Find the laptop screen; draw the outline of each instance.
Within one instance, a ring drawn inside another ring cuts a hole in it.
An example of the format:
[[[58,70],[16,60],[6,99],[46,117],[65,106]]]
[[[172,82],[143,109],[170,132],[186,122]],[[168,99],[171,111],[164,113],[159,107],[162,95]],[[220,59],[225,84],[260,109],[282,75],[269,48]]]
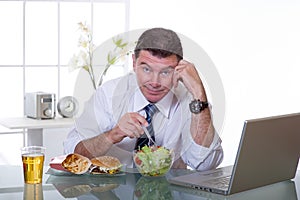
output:
[[[299,159],[300,145],[300,113],[294,114],[284,115],[258,119],[248,120],[245,121],[244,127],[232,175],[230,193],[233,193],[277,182],[294,178],[296,172]]]

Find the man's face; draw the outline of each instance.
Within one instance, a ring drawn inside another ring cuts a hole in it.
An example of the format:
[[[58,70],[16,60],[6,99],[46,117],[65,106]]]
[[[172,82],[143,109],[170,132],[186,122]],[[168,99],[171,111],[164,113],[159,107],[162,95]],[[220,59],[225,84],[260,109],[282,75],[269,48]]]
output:
[[[151,55],[151,53],[145,50],[141,50],[137,59],[133,56],[133,68],[137,76],[137,81],[141,91],[148,101],[154,103],[158,102],[160,100],[169,92],[173,85],[173,78],[174,68],[177,66],[178,62],[176,55],[172,55],[168,57],[164,58],[159,58],[155,56]]]

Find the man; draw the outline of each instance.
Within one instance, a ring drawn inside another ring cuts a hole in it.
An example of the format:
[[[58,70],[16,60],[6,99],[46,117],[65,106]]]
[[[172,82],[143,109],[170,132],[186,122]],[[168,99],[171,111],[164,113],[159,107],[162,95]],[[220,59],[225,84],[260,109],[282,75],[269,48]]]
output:
[[[199,170],[207,170],[217,167],[223,159],[223,152],[220,139],[213,126],[209,105],[204,87],[195,66],[191,63],[183,59],[183,52],[181,42],[177,34],[171,30],[160,28],[154,28],[146,31],[141,35],[137,43],[133,57],[133,73],[107,82],[99,88],[86,105],[84,113],[76,121],[76,125],[69,134],[64,144],[66,153],[77,153],[90,157],[100,156],[105,154],[118,157],[124,165],[132,166],[132,153],[139,143],[141,138],[145,137],[142,126],[149,127],[157,144],[175,151],[175,162],[172,168],[184,168],[189,167]],[[146,108],[150,104],[155,111],[147,122],[149,114]]]

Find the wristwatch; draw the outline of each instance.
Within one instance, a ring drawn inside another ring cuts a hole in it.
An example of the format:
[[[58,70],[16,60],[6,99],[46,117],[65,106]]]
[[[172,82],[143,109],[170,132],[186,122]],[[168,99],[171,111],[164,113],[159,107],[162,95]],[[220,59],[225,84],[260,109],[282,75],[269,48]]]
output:
[[[206,108],[208,108],[208,104],[209,106],[208,102],[201,101],[198,99],[194,99],[189,105],[190,111],[195,114],[198,114]]]

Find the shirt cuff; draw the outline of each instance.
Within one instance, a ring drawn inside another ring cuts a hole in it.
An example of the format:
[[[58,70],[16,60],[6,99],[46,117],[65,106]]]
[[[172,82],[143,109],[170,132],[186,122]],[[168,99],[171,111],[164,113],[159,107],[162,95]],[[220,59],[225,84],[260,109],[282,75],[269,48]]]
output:
[[[78,143],[84,139],[76,130],[74,127],[69,133],[66,140],[63,142],[64,148],[64,154],[67,154],[74,153],[75,148]]]
[[[191,138],[191,144],[189,148],[188,147],[187,164],[190,166],[196,169],[200,166],[200,164],[204,162],[210,155],[214,156],[218,156],[213,153],[216,150],[221,148],[221,140],[218,134],[216,132],[215,134],[213,140],[209,148],[202,146],[198,144]],[[214,158],[209,158],[212,159]]]

